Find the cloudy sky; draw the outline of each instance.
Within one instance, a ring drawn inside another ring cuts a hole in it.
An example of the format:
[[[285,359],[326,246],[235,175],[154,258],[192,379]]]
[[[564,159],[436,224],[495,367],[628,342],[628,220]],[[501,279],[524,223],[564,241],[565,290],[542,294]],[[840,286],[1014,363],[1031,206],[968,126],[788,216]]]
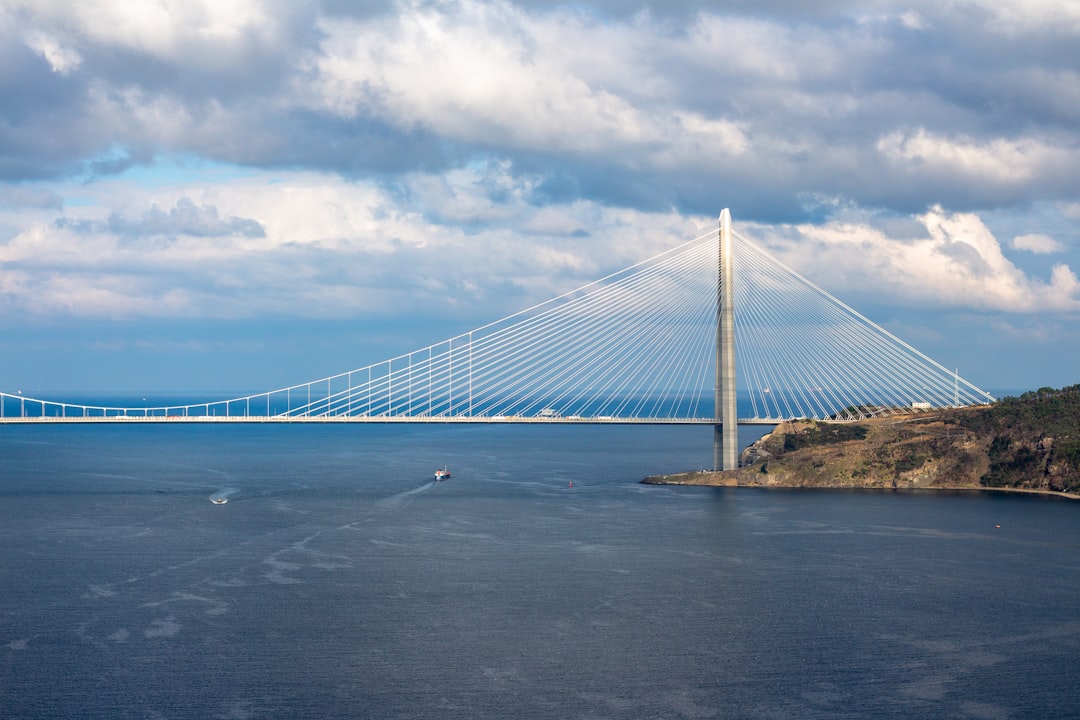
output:
[[[737,227],[825,289],[983,388],[1012,390],[1080,383],[1080,4],[1077,0],[820,0],[522,2],[286,0],[0,0],[0,390],[263,390],[365,365],[468,330],[695,237],[729,206]]]

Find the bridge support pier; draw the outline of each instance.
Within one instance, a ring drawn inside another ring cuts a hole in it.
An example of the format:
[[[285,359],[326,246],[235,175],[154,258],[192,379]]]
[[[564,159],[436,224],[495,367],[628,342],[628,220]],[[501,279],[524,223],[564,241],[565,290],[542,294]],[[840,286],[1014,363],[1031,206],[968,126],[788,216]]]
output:
[[[714,448],[714,469],[725,470],[738,469],[738,423],[736,394],[734,309],[733,288],[731,218],[729,209],[724,208],[719,217],[719,245],[717,303],[715,417]]]

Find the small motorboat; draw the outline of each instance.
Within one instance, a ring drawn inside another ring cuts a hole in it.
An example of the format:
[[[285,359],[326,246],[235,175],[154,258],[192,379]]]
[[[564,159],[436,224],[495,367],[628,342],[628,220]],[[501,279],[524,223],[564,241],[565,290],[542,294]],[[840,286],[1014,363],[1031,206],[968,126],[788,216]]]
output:
[[[434,473],[434,481],[440,481],[448,479],[451,477],[451,473],[445,465],[444,467],[437,469]]]
[[[214,504],[222,505],[228,502],[228,497],[214,497],[209,500]]]

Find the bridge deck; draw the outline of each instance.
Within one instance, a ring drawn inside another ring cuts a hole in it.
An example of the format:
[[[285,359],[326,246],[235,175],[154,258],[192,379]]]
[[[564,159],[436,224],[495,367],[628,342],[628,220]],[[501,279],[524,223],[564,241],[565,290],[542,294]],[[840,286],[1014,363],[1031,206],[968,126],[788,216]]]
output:
[[[283,424],[304,423],[329,424],[566,424],[583,425],[717,425],[719,421],[709,418],[629,418],[607,417],[535,417],[513,416],[471,417],[446,417],[408,416],[396,417],[374,416],[315,416],[311,417],[255,416],[114,415],[110,416],[50,416],[6,417],[0,418],[0,424],[85,424],[152,423],[164,424],[187,423],[273,423]],[[739,418],[738,425],[775,425],[792,418]]]

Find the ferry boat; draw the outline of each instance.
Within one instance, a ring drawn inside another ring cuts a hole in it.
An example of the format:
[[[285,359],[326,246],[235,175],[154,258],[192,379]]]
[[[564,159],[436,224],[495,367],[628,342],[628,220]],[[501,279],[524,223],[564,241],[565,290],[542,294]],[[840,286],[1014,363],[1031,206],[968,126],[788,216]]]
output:
[[[445,465],[444,467],[437,469],[434,473],[434,481],[440,481],[445,480],[451,477],[451,473]]]

